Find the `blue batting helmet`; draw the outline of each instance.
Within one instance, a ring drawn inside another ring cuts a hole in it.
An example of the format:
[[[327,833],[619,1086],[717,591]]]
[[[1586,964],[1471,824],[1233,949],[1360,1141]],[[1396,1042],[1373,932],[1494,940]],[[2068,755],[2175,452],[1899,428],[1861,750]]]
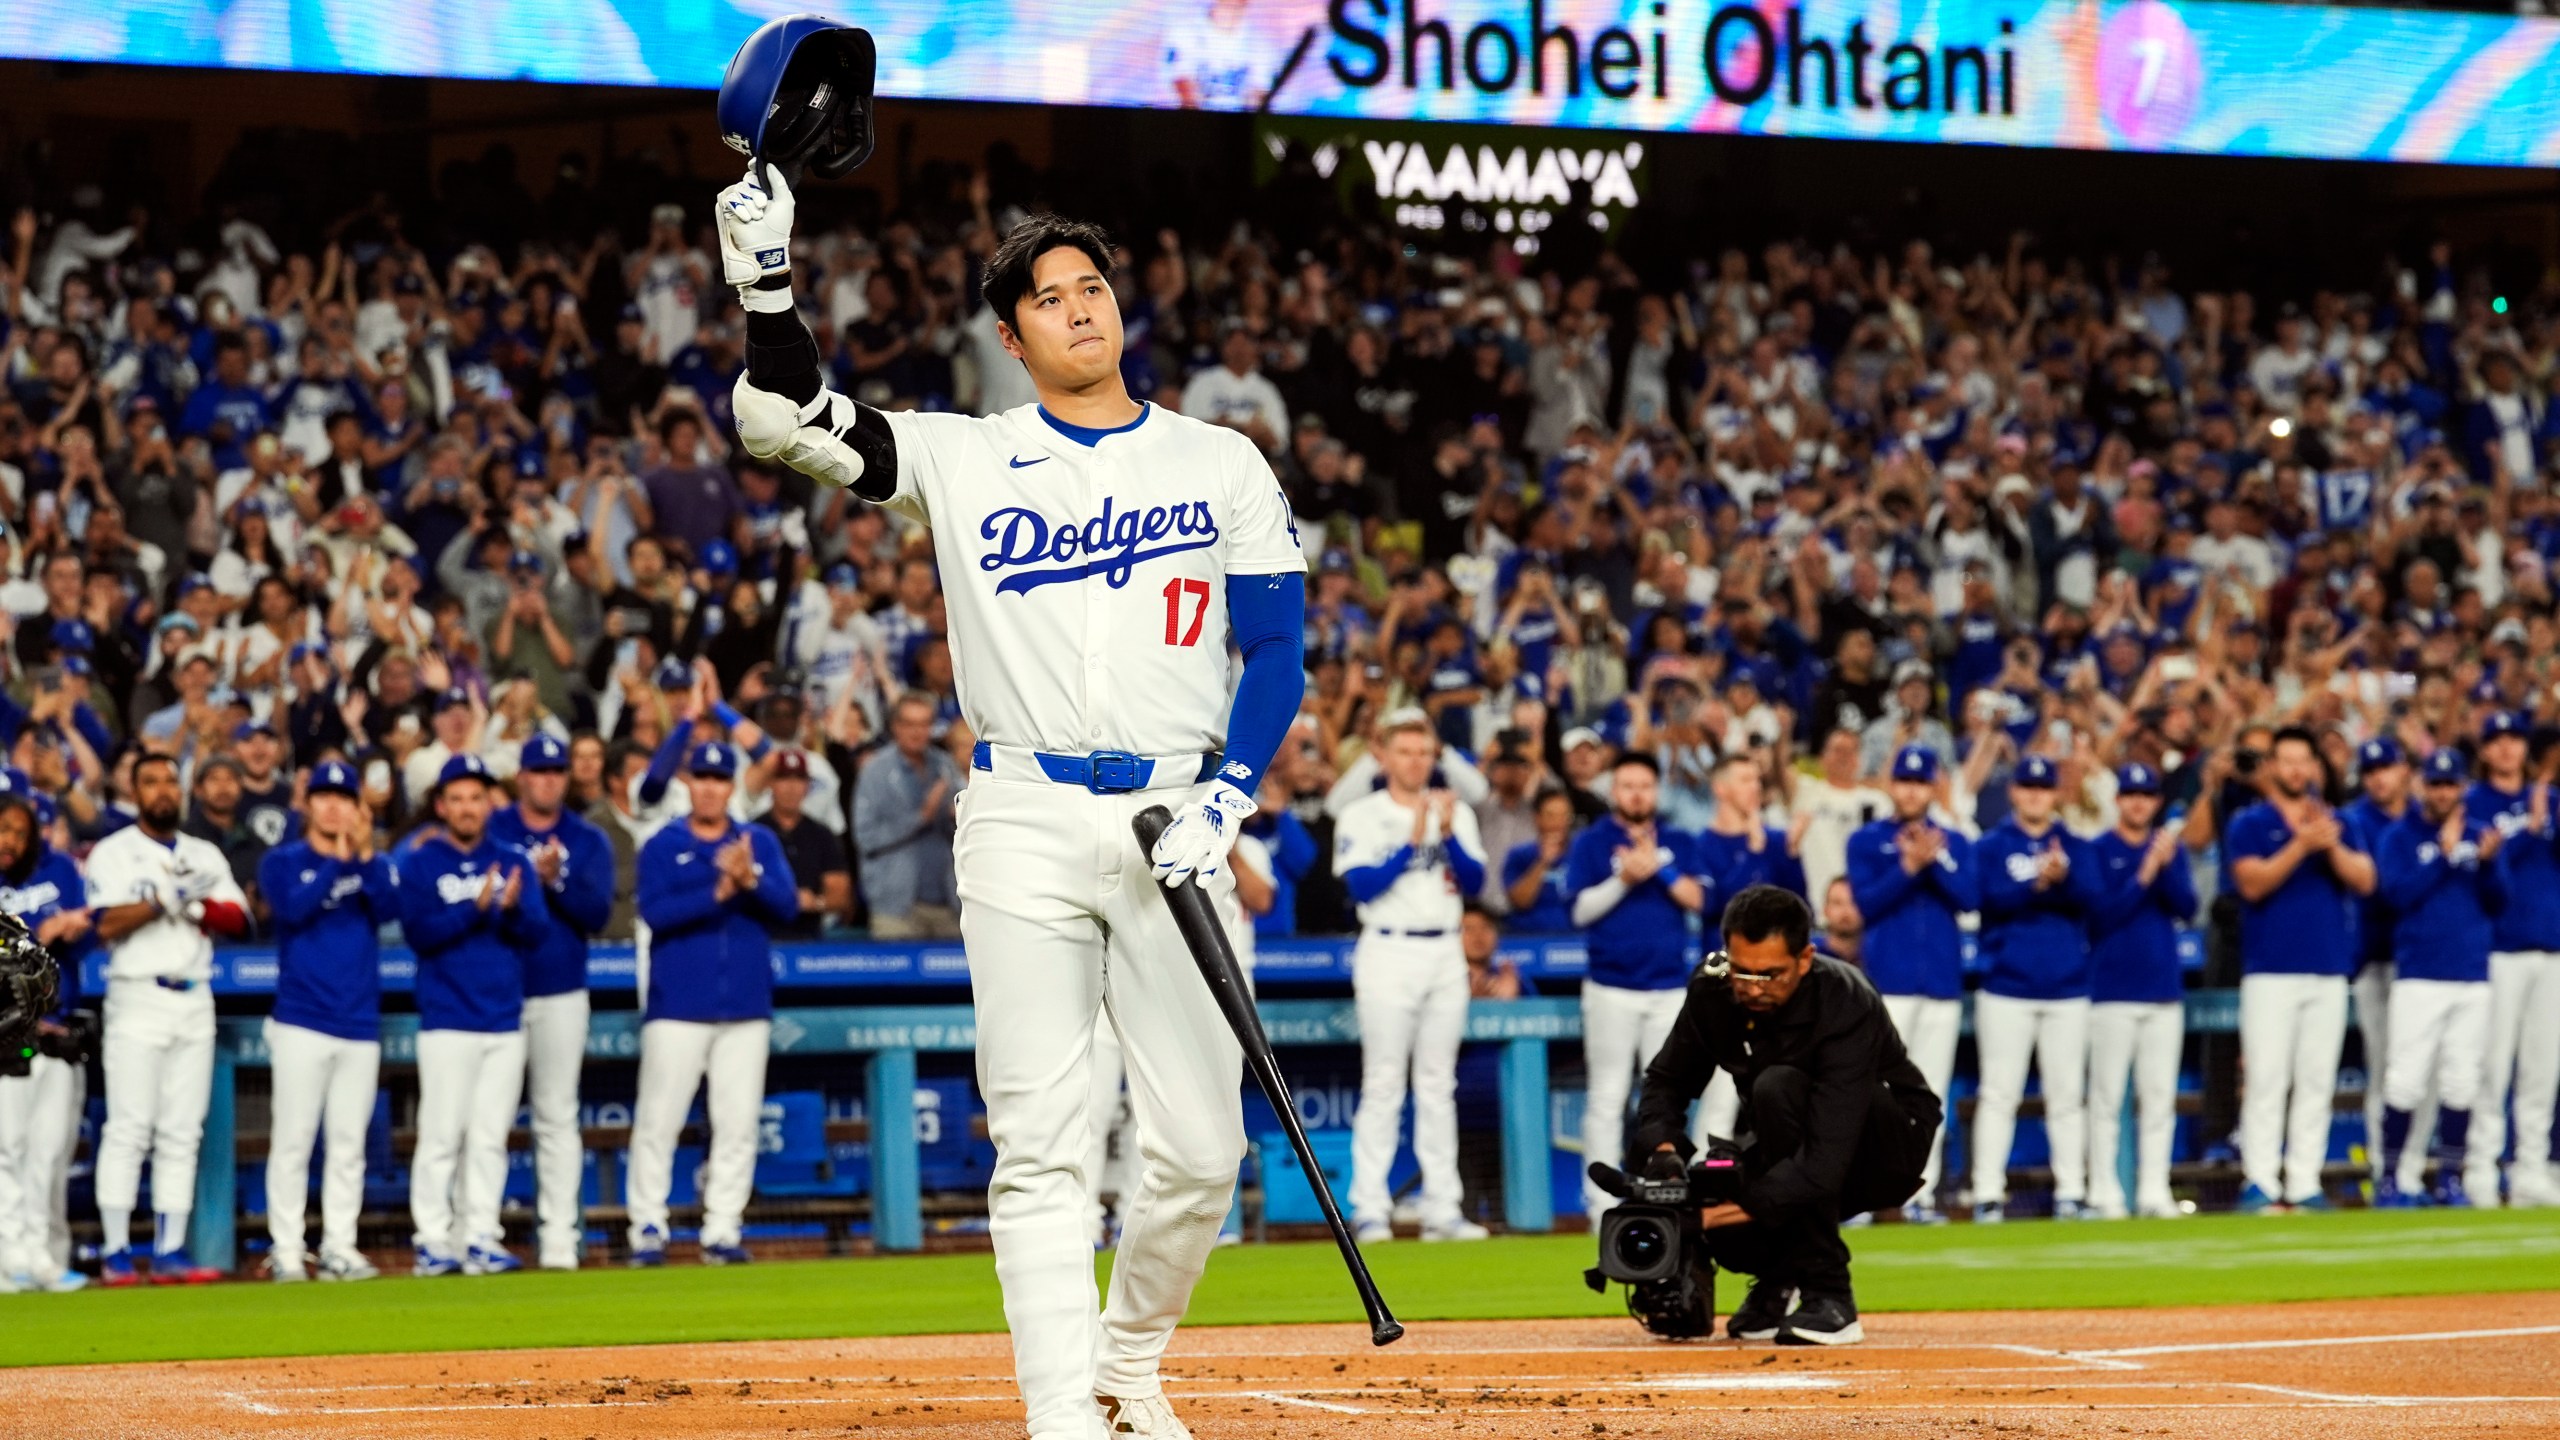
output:
[[[787,177],[796,182],[804,170],[821,179],[840,179],[868,159],[877,140],[873,120],[876,55],[873,39],[865,30],[816,14],[798,14],[769,21],[754,32],[733,56],[720,86],[717,115],[724,143],[760,162],[783,166]]]

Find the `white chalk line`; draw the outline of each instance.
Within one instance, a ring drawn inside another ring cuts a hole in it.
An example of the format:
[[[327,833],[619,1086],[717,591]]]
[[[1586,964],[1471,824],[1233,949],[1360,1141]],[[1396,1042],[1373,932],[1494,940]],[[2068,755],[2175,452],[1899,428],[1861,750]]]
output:
[[[2079,1360],[2194,1353],[2354,1346],[2517,1337],[2560,1334],[2560,1325],[2486,1329],[2257,1340],[2136,1347],[2083,1351],[2060,1351],[2055,1354]]]

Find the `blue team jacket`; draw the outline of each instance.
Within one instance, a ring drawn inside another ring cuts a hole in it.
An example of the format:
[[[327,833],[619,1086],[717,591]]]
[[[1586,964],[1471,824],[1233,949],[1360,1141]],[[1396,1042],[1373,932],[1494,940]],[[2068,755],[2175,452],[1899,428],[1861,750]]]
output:
[[[1317,846],[1305,825],[1292,813],[1282,810],[1273,815],[1268,810],[1248,821],[1245,830],[1263,840],[1272,857],[1273,906],[1254,921],[1255,934],[1262,938],[1290,938],[1297,934],[1297,897],[1299,884],[1318,858]]]
[[[1572,930],[1570,896],[1566,886],[1569,854],[1547,869],[1533,906],[1512,912],[1507,930],[1523,933],[1568,933]],[[1532,840],[1513,847],[1503,859],[1500,881],[1506,891],[1536,864],[1540,851],[1539,841]]]
[[[1871,822],[1853,834],[1848,847],[1848,878],[1867,931],[1862,953],[1868,977],[1881,994],[1958,1000],[1963,996],[1962,943],[1957,917],[1980,907],[1980,884],[1973,842],[1939,826],[1945,842],[1938,862],[1913,875],[1903,871],[1898,843],[1901,822],[1889,819]]]
[[[2013,817],[1984,836],[1976,850],[1981,899],[1980,945],[1984,963],[1984,991],[2006,997],[2034,1000],[2083,999],[2091,994],[2088,921],[2099,894],[2096,860],[2085,843],[2053,824],[2040,836],[2030,836]],[[2039,854],[2058,841],[2070,862],[2064,882],[2041,891],[2034,885]]]
[[[348,1040],[373,1041],[380,1039],[379,927],[401,917],[397,871],[386,853],[362,864],[317,853],[306,838],[271,849],[261,860],[257,881],[270,906],[279,948],[274,1018],[280,1022]]]
[[[2377,860],[2379,883],[2400,919],[2396,927],[2394,956],[2399,979],[2487,982],[2494,918],[2508,902],[2508,869],[2504,849],[2486,865],[2477,858],[2477,839],[2489,828],[2465,817],[2463,842],[2450,857],[2441,849],[2438,827],[2427,823],[2421,809],[2413,806],[2410,813],[2383,835]]]
[[[2378,883],[2374,894],[2358,898],[2354,906],[2357,935],[2357,968],[2393,962],[2393,917]],[[2339,811],[2353,848],[2368,855],[2377,855],[2382,834],[2400,821],[2365,796]]]
[[[540,934],[526,954],[525,992],[529,998],[560,994],[585,988],[588,939],[605,926],[613,904],[615,873],[611,843],[600,829],[581,817],[564,812],[549,831],[534,831],[517,807],[495,812],[487,823],[490,837],[503,847],[524,856],[547,839],[556,837],[567,852],[558,889],[541,887],[527,858],[527,898],[540,904],[527,906]]]
[[[1670,895],[1670,885],[1683,875],[1697,878],[1708,890],[1707,914],[1712,915],[1719,899],[1698,855],[1694,836],[1656,822],[1657,841],[1673,853],[1673,860],[1642,885],[1632,887],[1617,905],[1586,930],[1587,980],[1623,989],[1662,990],[1684,988],[1690,976],[1688,913]],[[1627,831],[1612,814],[1594,822],[1578,835],[1566,854],[1566,909],[1583,891],[1611,879],[1615,850],[1629,843]]]
[[[796,919],[799,909],[797,885],[777,838],[761,825],[732,826],[717,840],[701,841],[681,818],[664,826],[641,847],[637,862],[638,911],[650,928],[644,1018],[715,1023],[769,1018],[772,1013],[772,958],[768,927]],[[723,902],[714,899],[719,877],[714,854],[743,827],[762,873],[754,887]]]
[[[1780,829],[1765,830],[1763,849],[1756,855],[1751,852],[1747,834],[1727,835],[1711,829],[1699,832],[1695,838],[1701,859],[1713,881],[1712,890],[1718,904],[1725,903],[1753,884],[1772,884],[1803,897],[1808,884],[1800,860],[1789,853],[1787,833]]]
[[[2493,921],[2493,951],[2560,951],[2560,853],[2549,827],[2539,833],[2529,828],[2530,790],[2504,792],[2483,781],[2470,787],[2465,800],[2466,813],[2474,823],[2497,826],[2503,838],[2499,862],[2507,869],[2508,903]],[[2551,813],[2560,817],[2560,795],[2554,795]]]
[[[69,856],[54,850],[39,840],[23,878],[0,877],[0,908],[24,922],[31,933],[56,914],[86,907],[86,888],[78,867]],[[53,949],[60,977],[56,1005],[49,1017],[59,1022],[67,1019],[78,1003],[82,962],[96,946],[94,929],[78,941]]]
[[[530,903],[537,886],[529,875],[517,906],[481,908],[474,897],[483,875],[523,865],[523,858],[484,835],[476,846],[465,852],[439,832],[403,853],[398,862],[399,907],[404,933],[417,958],[416,996],[421,1028],[504,1034],[519,1029],[524,994],[524,954],[541,933]]]
[[[2090,913],[2091,999],[2100,1002],[2159,1003],[2180,1000],[2184,987],[2177,947],[2177,926],[2193,919],[2199,903],[2189,858],[2183,850],[2163,866],[2147,887],[2138,883],[2144,851],[2111,829],[2087,844],[2097,887]]]
[[[2346,977],[2357,967],[2356,896],[2335,874],[2324,854],[2307,857],[2278,889],[2256,903],[2240,900],[2243,971],[2247,974],[2303,974]],[[2262,801],[2236,813],[2223,833],[2225,872],[2235,875],[2238,859],[2272,857],[2292,841],[2293,829],[2272,803]],[[2352,849],[2357,842],[2351,833],[2345,843]]]

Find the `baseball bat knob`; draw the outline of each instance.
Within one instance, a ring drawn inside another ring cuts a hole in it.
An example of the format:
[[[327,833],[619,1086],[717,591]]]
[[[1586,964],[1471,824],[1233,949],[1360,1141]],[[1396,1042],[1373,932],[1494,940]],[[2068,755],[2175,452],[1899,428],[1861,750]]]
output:
[[[1166,807],[1158,805],[1148,807],[1137,814],[1132,821],[1133,829],[1144,851],[1151,855],[1155,846],[1172,821],[1172,815]]]
[[[1392,1319],[1386,1319],[1373,1326],[1373,1345],[1379,1347],[1390,1345],[1402,1337],[1405,1332],[1402,1324]]]

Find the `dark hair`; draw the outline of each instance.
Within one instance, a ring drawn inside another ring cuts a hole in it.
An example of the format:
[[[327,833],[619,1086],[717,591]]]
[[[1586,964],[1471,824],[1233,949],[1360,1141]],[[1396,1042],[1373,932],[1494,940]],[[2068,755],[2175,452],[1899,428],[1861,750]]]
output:
[[[133,765],[130,780],[138,785],[140,774],[145,767],[155,765],[164,765],[169,768],[174,779],[180,775],[181,769],[179,763],[174,757],[156,752],[149,752],[138,757]]]
[[[1032,292],[1035,261],[1050,251],[1061,247],[1079,249],[1106,283],[1114,276],[1113,248],[1101,227],[1049,213],[1025,218],[1007,234],[988,261],[981,287],[981,297],[1007,327],[1014,327],[1016,307]]]
[[[1658,779],[1661,773],[1660,765],[1652,756],[1642,751],[1622,751],[1611,767],[1612,771],[1632,766],[1641,768]]]
[[[2270,753],[2289,741],[2299,742],[2309,749],[2316,758],[2320,753],[2321,749],[2318,737],[2309,728],[2297,725],[2287,725],[2276,730],[2268,747]]]
[[[1793,892],[1770,884],[1754,884],[1739,892],[1724,910],[1720,926],[1728,944],[1735,940],[1757,943],[1775,934],[1782,937],[1790,955],[1801,954],[1811,942],[1812,914],[1804,899]]]

